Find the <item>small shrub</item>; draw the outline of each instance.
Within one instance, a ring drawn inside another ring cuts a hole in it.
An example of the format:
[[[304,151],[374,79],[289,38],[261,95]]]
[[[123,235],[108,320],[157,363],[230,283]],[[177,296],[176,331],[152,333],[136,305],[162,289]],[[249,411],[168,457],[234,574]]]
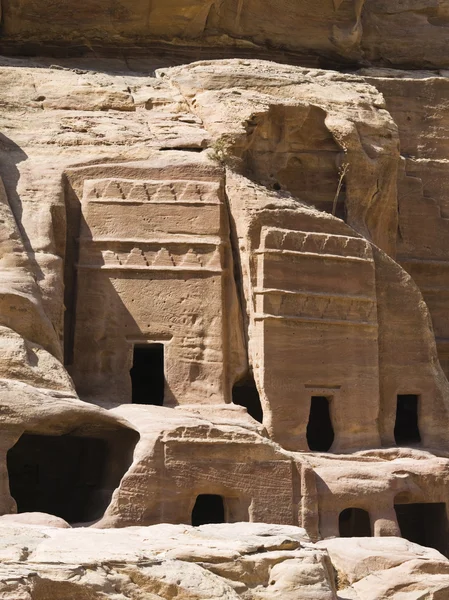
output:
[[[235,144],[234,140],[225,136],[216,139],[209,148],[209,155],[211,159],[220,164],[231,168],[232,169],[237,169],[241,164],[241,159],[235,155],[234,150]]]
[[[333,202],[332,215],[335,216],[337,205],[337,204],[343,183],[344,178],[349,170],[349,163],[345,162],[340,166],[338,173],[339,173],[339,179],[336,192],[334,198]]]

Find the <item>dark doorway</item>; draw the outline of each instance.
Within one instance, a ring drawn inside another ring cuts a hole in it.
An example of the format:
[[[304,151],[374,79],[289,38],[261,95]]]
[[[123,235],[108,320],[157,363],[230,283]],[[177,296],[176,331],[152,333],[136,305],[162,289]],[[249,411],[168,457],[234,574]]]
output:
[[[258,391],[253,376],[249,376],[233,385],[232,398],[233,403],[246,408],[249,415],[262,424],[263,418],[263,412]]]
[[[436,549],[447,557],[449,557],[449,549],[448,545],[449,535],[449,529],[445,503],[416,503],[414,504],[395,504],[395,511],[402,537],[413,542]]]
[[[44,512],[60,517],[71,523],[93,521],[102,516],[110,500],[113,489],[107,494],[106,473],[109,453],[108,442],[102,439],[69,435],[59,436],[48,436],[24,434],[8,452],[7,463],[11,495],[16,500],[18,512]],[[123,472],[117,474],[115,485],[118,485]]]
[[[397,445],[418,444],[421,440],[418,422],[418,395],[397,395],[397,405],[395,426],[394,430],[395,440]]]
[[[213,523],[224,523],[225,521],[223,497],[216,495],[202,494],[197,497],[192,513],[192,525],[196,526]]]
[[[307,440],[310,451],[326,452],[330,449],[334,440],[334,433],[330,415],[330,402],[327,397],[319,396],[312,396],[308,423],[307,428]]]
[[[369,514],[367,511],[359,508],[349,508],[342,511],[339,516],[339,529],[340,537],[371,537],[371,526]]]
[[[133,365],[130,371],[132,386],[132,402],[139,404],[163,406],[164,397],[164,387],[165,383],[164,368],[164,345],[159,343],[134,346],[133,359]]]

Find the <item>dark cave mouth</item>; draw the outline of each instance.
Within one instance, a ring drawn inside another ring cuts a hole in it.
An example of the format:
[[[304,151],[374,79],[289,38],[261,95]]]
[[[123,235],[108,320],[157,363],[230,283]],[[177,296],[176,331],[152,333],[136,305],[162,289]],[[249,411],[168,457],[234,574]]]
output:
[[[225,523],[225,509],[224,500],[222,496],[214,494],[201,494],[197,496],[192,512],[191,519],[192,526],[199,526],[207,524],[214,524]]]
[[[124,430],[109,432],[103,437],[96,432],[96,436],[91,435],[69,434],[57,436],[24,433],[7,454],[7,464],[9,479],[10,493],[16,502],[18,513],[31,512],[41,512],[62,518],[70,524],[77,524],[94,522],[101,518],[109,505],[114,491],[131,464],[133,451],[137,440],[136,431]]]
[[[449,557],[449,524],[446,505],[444,502],[428,503],[423,503],[425,502],[401,504],[398,498],[394,506],[398,523],[402,537],[410,541],[427,547],[431,547],[442,553],[444,556]]]
[[[257,421],[261,423],[263,422],[263,409],[261,403],[260,396],[253,376],[251,375],[234,384],[232,391],[232,400],[234,404],[241,406],[247,409],[248,414]]]

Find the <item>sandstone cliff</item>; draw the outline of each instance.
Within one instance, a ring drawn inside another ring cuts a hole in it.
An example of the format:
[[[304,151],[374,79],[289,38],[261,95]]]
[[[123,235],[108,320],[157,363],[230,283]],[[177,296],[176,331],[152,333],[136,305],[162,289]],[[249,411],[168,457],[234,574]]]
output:
[[[74,8],[52,2],[0,0],[0,61],[0,482],[0,595],[8,600],[53,598],[188,599],[440,600],[449,597],[449,323],[447,101],[448,9],[442,0],[366,0],[274,2],[257,1],[186,2],[86,0]]]

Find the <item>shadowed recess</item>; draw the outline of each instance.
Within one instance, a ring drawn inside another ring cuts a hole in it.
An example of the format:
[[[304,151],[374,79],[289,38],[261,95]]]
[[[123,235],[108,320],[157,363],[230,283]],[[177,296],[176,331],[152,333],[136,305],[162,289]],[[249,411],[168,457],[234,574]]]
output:
[[[416,444],[421,442],[421,439],[418,422],[418,395],[397,395],[397,405],[396,418],[394,432],[396,444],[399,445]]]
[[[192,526],[199,526],[204,524],[217,523],[224,523],[225,521],[223,498],[218,495],[202,494],[197,497],[192,513]]]
[[[402,537],[412,542],[425,546],[434,548],[449,558],[449,527],[445,503],[412,503],[410,504],[395,504],[395,511]]]
[[[249,376],[243,380],[238,382],[233,386],[232,395],[232,399],[233,403],[246,408],[249,415],[262,424],[263,418],[263,412],[258,391],[253,377]]]
[[[164,401],[164,388],[165,384],[164,365],[164,344],[156,343],[134,347],[133,356],[133,365],[130,371],[132,386],[132,402],[138,404],[153,405],[162,406]]]
[[[340,537],[371,537],[371,526],[369,514],[367,511],[359,508],[349,508],[342,511],[339,516],[339,529]]]
[[[53,436],[24,434],[8,452],[7,457],[10,491],[17,504],[18,512],[42,512],[57,516],[70,523],[87,522],[93,521],[101,517],[109,504],[114,490],[131,463],[136,437],[134,430],[113,431],[110,439],[97,437],[88,437],[73,435]]]
[[[311,401],[309,419],[307,427],[307,440],[310,451],[327,452],[331,447],[334,440],[334,433],[330,415],[330,403],[328,398],[321,396],[312,396]]]

